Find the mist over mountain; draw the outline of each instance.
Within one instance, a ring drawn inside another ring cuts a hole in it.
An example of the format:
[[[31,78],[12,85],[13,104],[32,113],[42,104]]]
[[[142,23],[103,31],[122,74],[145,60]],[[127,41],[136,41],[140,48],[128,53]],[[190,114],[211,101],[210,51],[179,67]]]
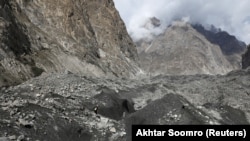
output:
[[[243,53],[246,49],[246,45],[243,41],[239,41],[235,36],[229,34],[225,31],[220,31],[222,30],[215,27],[212,24],[210,29],[205,29],[202,25],[198,24],[194,24],[196,25],[192,25],[198,32],[205,36],[207,40],[214,44],[219,45],[222,51],[225,55],[231,55],[239,53]]]
[[[191,124],[208,125],[240,125],[250,124],[250,69],[241,69],[241,52],[243,43],[223,30],[218,30],[219,26],[209,28],[204,25],[194,28],[188,16],[183,17],[183,13],[176,17],[176,12],[173,8],[181,6],[188,15],[188,3],[194,4],[190,8],[197,8],[202,11],[215,6],[209,2],[190,0],[184,2],[185,6],[180,1],[160,0],[155,1],[149,0],[133,0],[134,4],[129,5],[130,0],[119,0],[125,8],[129,6],[132,10],[126,9],[125,15],[129,15],[137,10],[142,13],[134,17],[138,23],[131,24],[134,28],[132,39],[127,32],[125,24],[115,8],[113,0],[0,0],[0,141],[110,141],[131,141],[132,125],[138,124],[177,125],[187,125]],[[172,11],[170,18],[175,17],[169,24],[153,13],[167,10]],[[248,46],[248,50],[243,56],[243,68],[247,68],[250,64],[250,51]],[[248,1],[242,0],[242,9],[235,8],[235,13],[241,13],[236,9],[243,10]],[[219,5],[234,1],[228,0],[222,0],[215,3]],[[133,8],[139,5],[146,6],[144,10]],[[160,8],[167,2],[170,7]],[[197,7],[202,4],[206,5],[205,9]],[[222,6],[215,13],[226,9]],[[224,49],[223,45],[230,47]],[[155,75],[148,75],[148,72]]]
[[[245,44],[239,41],[234,37],[228,34],[218,30],[219,31],[215,33],[205,29],[201,25],[197,25],[193,26],[187,22],[183,21],[174,21],[171,25],[166,28],[165,32],[159,35],[152,35],[148,38],[142,39],[136,42],[138,50],[141,66],[144,70],[152,75],[166,74],[171,75],[183,75],[206,74],[225,74],[233,70],[241,68],[241,55],[245,49]],[[146,25],[149,25],[151,21],[151,28],[158,28],[155,26],[155,18],[151,18],[146,23]],[[222,39],[211,42],[205,34],[206,33],[212,39]],[[157,20],[159,26],[160,24],[160,20]],[[227,46],[231,44],[231,46]]]
[[[116,8],[117,8],[122,18],[125,22],[128,31],[134,40],[136,41],[144,37],[148,37],[149,34],[154,34],[158,35],[164,32],[167,25],[170,25],[172,21],[184,19],[188,21],[192,24],[201,24],[206,27],[214,26],[228,32],[230,35],[235,35],[238,39],[250,44],[250,17],[248,13],[250,12],[249,8],[250,2],[249,0],[243,0],[239,1],[231,0],[219,0],[221,1],[213,0],[187,0],[159,0],[155,1],[149,0],[128,0],[124,1],[118,0],[114,0]],[[150,30],[146,30],[142,27],[146,20],[151,17],[155,17],[162,21],[162,25],[158,28]]]
[[[234,69],[240,69],[243,65],[241,60],[243,59],[242,56],[246,51],[247,49],[247,45],[242,41],[241,41],[238,39],[233,35],[231,35],[225,31],[221,31],[223,30],[217,28],[212,25],[211,26],[210,28],[206,29],[201,25],[200,24],[196,24],[191,26],[195,29],[205,37],[211,43],[219,46],[223,54],[227,59],[233,66],[238,66]]]

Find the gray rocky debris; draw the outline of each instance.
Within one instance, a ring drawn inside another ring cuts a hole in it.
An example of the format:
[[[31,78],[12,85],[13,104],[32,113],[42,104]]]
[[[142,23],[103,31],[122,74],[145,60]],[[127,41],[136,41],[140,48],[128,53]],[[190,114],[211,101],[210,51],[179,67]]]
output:
[[[136,75],[144,72],[137,65],[138,58],[135,47],[125,28],[124,24],[115,8],[112,0],[44,0],[40,1],[30,0],[0,0],[0,141],[16,140],[21,141],[76,141],[131,141],[131,124],[164,124],[168,125],[177,124],[249,124],[250,120],[250,69],[236,70],[224,75],[186,75],[170,76],[165,74],[149,77],[145,75]],[[212,63],[208,63],[204,70],[210,72],[208,68],[218,69],[216,71],[223,74],[231,70],[226,59],[222,57],[218,46],[213,45],[200,36],[190,25],[179,23],[174,24],[168,30],[181,32],[183,36],[177,36],[179,40],[194,37],[194,42],[183,42],[189,45],[200,45],[193,47],[199,51],[196,55],[205,56],[204,62],[211,58]],[[150,19],[154,27],[160,27],[160,22],[155,18]],[[172,67],[186,67],[175,64],[179,58],[175,55]],[[154,52],[153,48],[147,48],[146,52]],[[170,53],[159,49],[158,53]],[[149,65],[158,65],[162,62],[153,63]],[[201,52],[200,47],[204,47],[205,51]],[[144,25],[149,29],[152,25]],[[207,59],[206,53],[210,54]],[[169,41],[174,41],[170,37]],[[189,56],[179,56],[184,58]],[[195,69],[200,69],[199,65]]]
[[[11,141],[9,138],[5,137],[0,137],[0,141]]]
[[[14,135],[7,137],[11,140],[16,140],[18,138]]]
[[[207,75],[179,76],[165,76],[163,75],[150,78],[138,79],[122,79],[118,78],[110,79],[103,79],[95,77],[79,76],[81,75],[59,73],[47,74],[30,80],[12,88],[6,94],[4,89],[0,91],[0,105],[4,105],[7,109],[0,109],[1,118],[0,119],[0,136],[18,135],[22,132],[26,139],[35,140],[56,140],[60,141],[73,140],[95,140],[100,139],[104,141],[112,139],[121,141],[129,140],[131,135],[130,130],[132,124],[231,124],[249,124],[250,118],[249,108],[250,79],[250,70],[238,70],[230,73],[224,76],[220,75],[215,76]],[[22,106],[11,106],[15,100],[20,102]],[[33,91],[29,91],[31,85],[41,88]],[[72,88],[78,89],[70,94]],[[35,96],[38,93],[42,93],[40,97]],[[97,112],[93,109],[98,105]],[[14,95],[18,91],[19,95]]]

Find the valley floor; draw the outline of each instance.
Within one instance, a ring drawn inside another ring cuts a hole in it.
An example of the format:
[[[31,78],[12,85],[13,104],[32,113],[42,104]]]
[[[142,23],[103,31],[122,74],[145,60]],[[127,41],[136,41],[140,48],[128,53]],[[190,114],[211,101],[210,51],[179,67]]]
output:
[[[23,140],[37,140],[41,141],[45,140],[66,141],[72,140],[76,141],[85,140],[115,140],[119,141],[131,139],[131,125],[134,124],[249,124],[250,120],[250,70],[234,71],[224,76],[220,75],[215,76],[205,75],[181,76],[157,76],[152,78],[138,79],[104,79],[60,73],[62,74],[45,74],[25,82],[19,85],[6,88],[4,86],[0,91],[0,140],[16,139]]]

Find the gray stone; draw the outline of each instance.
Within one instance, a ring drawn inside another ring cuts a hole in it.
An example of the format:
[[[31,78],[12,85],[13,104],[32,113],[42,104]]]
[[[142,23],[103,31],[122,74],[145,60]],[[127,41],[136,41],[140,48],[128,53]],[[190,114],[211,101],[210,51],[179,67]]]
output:
[[[17,139],[17,141],[24,141],[25,140],[25,136],[24,135],[20,135]]]
[[[26,121],[28,120],[23,119],[19,119],[19,123],[20,125],[25,127],[28,128],[32,128],[34,124],[31,122]]]
[[[10,141],[10,139],[6,137],[0,137],[0,141]]]
[[[7,137],[11,140],[16,140],[18,138],[14,135]]]

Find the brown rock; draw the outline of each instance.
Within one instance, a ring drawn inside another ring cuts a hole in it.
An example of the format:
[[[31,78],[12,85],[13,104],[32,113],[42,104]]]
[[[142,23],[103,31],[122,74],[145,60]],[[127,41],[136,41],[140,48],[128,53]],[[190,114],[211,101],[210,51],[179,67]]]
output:
[[[27,1],[21,0],[19,1],[12,0],[8,1],[1,1],[0,4],[2,8],[0,14],[0,33],[9,33],[7,34],[0,34],[0,42],[1,46],[0,53],[0,71],[4,73],[0,73],[0,86],[8,84],[18,83],[33,77],[41,75],[44,72],[65,72],[65,70],[86,75],[92,75],[100,77],[113,76],[132,77],[138,73],[139,69],[136,63],[137,59],[137,54],[136,49],[125,28],[124,24],[114,6],[113,1],[107,0],[88,0],[84,1],[74,0],[62,0]]]

